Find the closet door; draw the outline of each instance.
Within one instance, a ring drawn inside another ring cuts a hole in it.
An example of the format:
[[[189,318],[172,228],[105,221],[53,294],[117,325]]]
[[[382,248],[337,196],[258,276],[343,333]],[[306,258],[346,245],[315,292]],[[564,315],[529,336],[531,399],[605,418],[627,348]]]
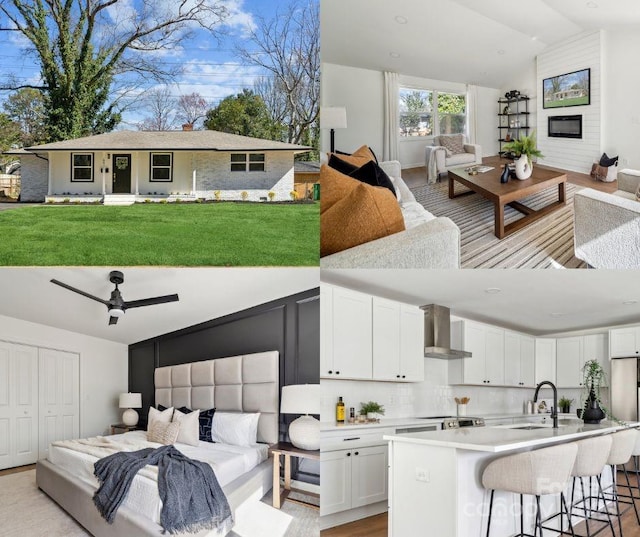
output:
[[[45,458],[48,454],[49,445],[55,441],[79,438],[79,354],[47,349],[39,349],[39,380],[40,402],[39,408],[40,428],[40,447],[39,452],[40,458]]]
[[[0,342],[0,469],[35,463],[38,456],[38,359],[37,348],[9,343]]]

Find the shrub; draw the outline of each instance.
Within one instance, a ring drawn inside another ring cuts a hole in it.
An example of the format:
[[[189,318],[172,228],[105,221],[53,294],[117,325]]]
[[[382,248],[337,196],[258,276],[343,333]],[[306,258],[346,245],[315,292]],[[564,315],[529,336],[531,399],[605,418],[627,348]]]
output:
[[[298,195],[297,191],[293,190],[290,192],[290,196],[292,200],[292,201],[296,201],[298,199]]]
[[[175,203],[177,204],[182,203],[182,200],[180,198],[176,198],[178,199],[175,199]]]
[[[276,193],[272,191],[269,191],[268,194],[269,201],[273,201],[276,196]]]
[[[63,203],[69,203],[70,201],[70,199],[68,198],[64,198],[63,201]]]
[[[168,202],[168,200],[166,199],[162,199],[158,202],[162,204],[167,204]]]
[[[241,194],[241,199],[244,201],[246,201],[248,197],[248,192],[244,191],[242,191]]]
[[[203,199],[201,198],[196,198],[195,201],[195,203],[199,203],[197,204],[203,203]]]
[[[221,197],[221,192],[220,190],[216,190],[215,192],[214,190],[214,197],[216,201],[220,201]]]
[[[150,199],[146,198],[144,201],[144,203],[150,203],[151,201]]]

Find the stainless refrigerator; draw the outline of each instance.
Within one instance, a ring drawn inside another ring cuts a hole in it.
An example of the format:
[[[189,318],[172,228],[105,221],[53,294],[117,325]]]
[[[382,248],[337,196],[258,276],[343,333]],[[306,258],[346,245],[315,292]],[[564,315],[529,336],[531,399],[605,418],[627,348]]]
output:
[[[640,362],[636,357],[632,358],[612,359],[611,364],[610,398],[611,402],[611,413],[617,418],[624,421],[639,421],[639,400],[640,376],[639,372]]]

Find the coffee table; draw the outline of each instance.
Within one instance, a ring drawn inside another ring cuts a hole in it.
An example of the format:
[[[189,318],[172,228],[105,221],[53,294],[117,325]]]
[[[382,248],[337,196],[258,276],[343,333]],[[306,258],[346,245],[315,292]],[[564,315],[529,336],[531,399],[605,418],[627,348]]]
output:
[[[505,185],[500,182],[502,171],[501,167],[497,166],[492,170],[472,176],[462,168],[456,168],[448,171],[449,187],[449,198],[453,198],[477,193],[494,204],[495,218],[495,236],[501,239],[517,231],[527,225],[549,214],[565,205],[566,192],[565,187],[567,178],[566,173],[539,165],[535,165],[531,177],[526,180],[510,179]],[[537,210],[528,207],[518,201],[526,197],[555,186],[556,184],[558,188],[558,200]],[[524,217],[506,226],[504,222],[504,216],[505,204],[526,215]],[[455,194],[455,181],[464,185],[471,190]]]

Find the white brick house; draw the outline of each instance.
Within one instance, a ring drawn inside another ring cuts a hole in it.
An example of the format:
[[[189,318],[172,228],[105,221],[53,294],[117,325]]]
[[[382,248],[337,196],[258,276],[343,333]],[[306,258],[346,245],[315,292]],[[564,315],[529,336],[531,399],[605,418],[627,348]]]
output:
[[[21,201],[54,201],[63,199],[113,201],[119,199],[129,202],[144,200],[206,198],[232,199],[239,200],[243,192],[247,192],[247,199],[257,201],[268,198],[269,192],[275,192],[275,200],[289,200],[294,186],[294,154],[309,151],[309,147],[235,135],[216,131],[205,130],[201,131],[165,131],[161,132],[119,131],[25,148],[20,154],[23,164]]]

